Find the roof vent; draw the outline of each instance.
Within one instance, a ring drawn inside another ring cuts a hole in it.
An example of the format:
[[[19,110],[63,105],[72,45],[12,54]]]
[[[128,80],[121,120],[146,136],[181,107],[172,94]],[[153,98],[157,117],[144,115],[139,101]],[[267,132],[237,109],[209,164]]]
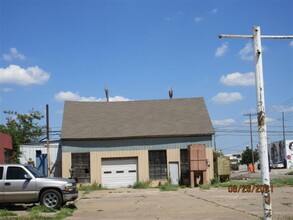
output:
[[[104,91],[105,90],[106,99],[108,103],[109,101],[109,92],[108,88],[105,87]]]
[[[173,91],[172,86],[169,90],[169,98],[172,99],[173,97]]]

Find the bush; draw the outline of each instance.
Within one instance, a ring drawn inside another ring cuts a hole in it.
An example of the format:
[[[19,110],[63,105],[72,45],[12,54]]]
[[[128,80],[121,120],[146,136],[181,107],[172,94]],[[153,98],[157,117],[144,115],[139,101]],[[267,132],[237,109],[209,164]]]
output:
[[[219,176],[215,174],[213,179],[211,180],[211,184],[214,185],[221,183],[221,181]]]

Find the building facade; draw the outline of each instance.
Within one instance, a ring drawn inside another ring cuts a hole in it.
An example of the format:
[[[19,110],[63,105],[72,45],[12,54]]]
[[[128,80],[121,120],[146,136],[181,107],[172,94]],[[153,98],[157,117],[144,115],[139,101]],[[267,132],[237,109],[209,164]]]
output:
[[[192,144],[205,144],[208,162],[208,180],[213,178],[212,136],[214,132],[203,98],[189,98],[187,99],[178,99],[122,102],[65,102],[62,130],[62,176],[76,178],[79,183],[97,183],[109,188],[126,187],[138,181],[151,181],[155,185],[166,181],[170,181],[175,184],[187,184],[189,177],[188,146]]]
[[[7,163],[12,163],[13,159],[13,152],[12,137],[10,135],[0,132],[0,164]]]

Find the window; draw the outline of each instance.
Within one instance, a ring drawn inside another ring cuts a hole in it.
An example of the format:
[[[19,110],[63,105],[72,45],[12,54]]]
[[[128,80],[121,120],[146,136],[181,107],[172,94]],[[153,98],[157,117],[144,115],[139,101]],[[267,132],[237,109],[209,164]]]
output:
[[[157,151],[149,151],[149,176],[151,180],[162,179],[167,179],[167,162],[166,151],[164,150],[159,150]]]
[[[1,167],[0,168],[0,180],[3,179],[3,169],[5,168]]]
[[[180,152],[180,159],[181,175],[181,184],[184,185],[189,185],[189,179],[190,175],[189,168],[188,151],[187,149],[181,149]]]
[[[4,163],[8,164],[12,162],[12,150],[6,149],[4,149]]]
[[[71,157],[72,161],[72,169],[71,174],[72,178],[77,179],[75,180],[79,183],[89,183],[90,181],[90,153],[72,153]]]
[[[24,175],[28,173],[23,169],[20,167],[8,167],[7,172],[6,180],[7,179],[13,180],[20,179],[25,179]]]

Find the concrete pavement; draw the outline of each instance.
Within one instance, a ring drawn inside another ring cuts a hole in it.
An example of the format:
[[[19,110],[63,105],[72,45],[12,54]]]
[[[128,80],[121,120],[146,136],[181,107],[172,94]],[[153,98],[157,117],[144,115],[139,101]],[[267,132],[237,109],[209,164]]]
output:
[[[227,188],[212,188],[209,190],[202,190],[198,188],[187,188],[172,192],[163,192],[158,189],[124,189],[112,190],[94,191],[87,194],[81,194],[78,202],[76,202],[77,209],[71,217],[67,217],[66,220],[97,219],[154,219],[160,220],[167,219],[233,219],[259,219],[263,216],[262,197],[261,193],[229,193]],[[293,219],[293,203],[292,199],[293,191],[293,187],[282,187],[276,188],[272,194],[273,214],[274,219]]]

